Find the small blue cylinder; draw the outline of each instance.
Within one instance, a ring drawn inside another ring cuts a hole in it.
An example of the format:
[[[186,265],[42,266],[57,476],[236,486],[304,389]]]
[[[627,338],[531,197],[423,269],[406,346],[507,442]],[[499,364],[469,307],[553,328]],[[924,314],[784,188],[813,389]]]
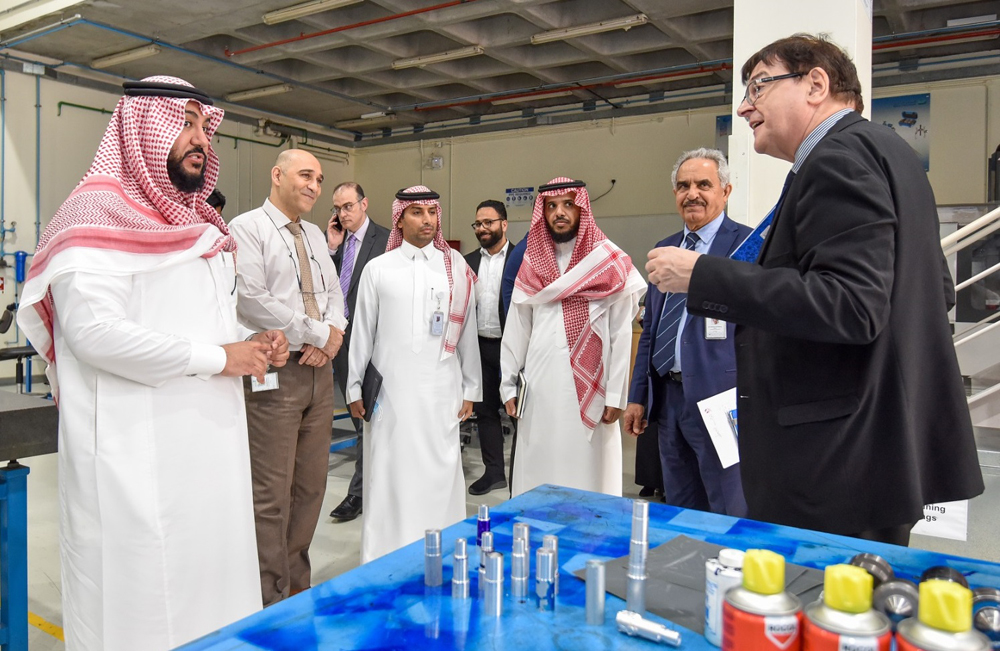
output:
[[[28,256],[28,253],[24,251],[16,251],[14,255],[15,257],[15,274],[16,282],[23,283],[26,278],[26,260]]]

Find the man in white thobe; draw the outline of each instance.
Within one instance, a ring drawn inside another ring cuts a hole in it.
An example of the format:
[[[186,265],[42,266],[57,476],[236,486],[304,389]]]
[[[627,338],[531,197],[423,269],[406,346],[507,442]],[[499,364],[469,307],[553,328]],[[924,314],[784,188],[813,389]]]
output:
[[[525,256],[518,273],[501,346],[501,393],[508,415],[517,415],[518,373],[523,373],[526,389],[513,457],[512,492],[514,496],[546,483],[617,495],[622,495],[622,463],[620,417],[626,404],[633,318],[647,286],[627,255],[609,240],[596,225],[584,183],[561,176],[538,188]]]
[[[481,369],[476,327],[475,277],[462,256],[447,245],[440,231],[440,197],[422,185],[399,191],[393,204],[393,226],[386,253],[368,263],[362,273],[352,332],[347,393],[353,417],[367,419],[363,438],[365,462],[361,560],[365,563],[422,538],[425,529],[444,528],[466,517],[465,488],[458,426],[472,414],[473,403],[482,400]],[[373,414],[365,414],[361,385],[369,362],[384,376]]]
[[[224,222],[205,200],[217,181],[219,164],[210,142],[224,115],[204,93],[171,76],[125,83],[126,96],[119,102],[90,170],[53,218],[41,238],[25,287],[18,322],[48,364],[47,372],[59,405],[59,451],[60,539],[64,630],[67,650],[162,650],[184,644],[260,609],[246,422],[240,375],[263,377],[267,365],[282,366],[288,356],[285,336],[275,331],[254,335],[236,323],[234,243]]]

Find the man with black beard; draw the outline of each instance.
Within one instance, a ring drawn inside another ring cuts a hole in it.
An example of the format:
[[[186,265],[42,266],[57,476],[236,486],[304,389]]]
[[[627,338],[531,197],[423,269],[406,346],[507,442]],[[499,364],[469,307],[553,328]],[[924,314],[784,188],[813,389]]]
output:
[[[481,495],[507,486],[504,468],[503,440],[500,412],[503,408],[499,393],[500,375],[500,343],[506,318],[506,312],[501,295],[501,281],[512,246],[506,238],[507,216],[505,205],[501,201],[487,200],[479,204],[472,227],[481,247],[465,256],[467,262],[477,275],[476,285],[478,338],[482,366],[483,388],[483,401],[474,405],[484,467],[484,475],[471,484],[468,490],[471,495]]]

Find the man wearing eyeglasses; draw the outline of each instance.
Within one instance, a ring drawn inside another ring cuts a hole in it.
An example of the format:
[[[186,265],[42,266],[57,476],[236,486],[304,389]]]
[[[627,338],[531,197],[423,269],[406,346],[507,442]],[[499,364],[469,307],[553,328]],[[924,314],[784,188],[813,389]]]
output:
[[[265,376],[265,383],[249,380],[244,383],[247,412],[258,553],[263,603],[269,605],[311,587],[309,551],[325,492],[333,414],[333,375],[330,361],[340,349],[346,324],[342,289],[321,228],[301,218],[311,211],[321,192],[323,173],[319,161],[309,152],[293,149],[280,153],[271,172],[271,192],[262,207],[236,217],[229,226],[238,245],[237,263],[238,317],[250,329],[281,329],[288,339],[291,355],[288,365]]]
[[[385,253],[390,231],[372,221],[367,214],[368,200],[361,186],[353,182],[343,182],[333,189],[333,207],[327,227],[328,247],[339,276],[341,289],[346,299],[345,313],[348,323],[341,350],[333,359],[334,375],[346,402],[349,350],[354,313],[357,301],[359,280],[365,266],[374,258]],[[329,515],[336,522],[344,522],[356,519],[363,509],[363,447],[361,439],[363,429],[361,419],[352,417],[352,422],[358,437],[355,468],[346,496]]]
[[[863,101],[855,66],[839,47],[821,38],[799,35],[773,42],[751,57],[741,69],[747,93],[737,112],[753,129],[755,151],[793,163],[755,265],[666,246],[650,252],[647,270],[660,291],[687,292],[688,313],[736,322],[739,442],[743,485],[750,518],[904,545],[925,504],[970,498],[984,491],[966,400],[946,314],[955,301],[955,290],[942,253],[934,196],[922,165],[908,145],[892,131],[862,118]]]
[[[509,259],[508,254],[513,245],[506,239],[507,225],[507,212],[504,203],[496,200],[485,200],[478,205],[472,229],[481,247],[465,256],[466,261],[476,274],[477,320],[483,380],[483,401],[474,404],[482,458],[485,469],[483,476],[471,484],[468,490],[471,495],[481,495],[507,486],[504,467],[503,439],[500,410],[504,408],[500,396],[500,344],[506,317],[501,290],[501,280]]]

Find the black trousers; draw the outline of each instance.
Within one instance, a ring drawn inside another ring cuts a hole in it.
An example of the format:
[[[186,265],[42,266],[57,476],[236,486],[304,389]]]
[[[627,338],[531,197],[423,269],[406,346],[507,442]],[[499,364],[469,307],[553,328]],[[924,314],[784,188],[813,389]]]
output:
[[[474,404],[474,410],[476,414],[482,457],[485,468],[485,475],[497,481],[505,478],[503,440],[500,410],[504,408],[500,395],[500,356],[501,340],[478,337],[482,366],[483,392],[483,401]]]
[[[351,419],[358,436],[356,448],[357,454],[355,468],[348,489],[348,494],[357,497],[362,497],[363,474],[363,447],[361,438],[363,430],[362,420],[352,417]],[[333,360],[334,376],[346,403],[346,390],[348,371],[349,342],[346,336],[343,345]]]

